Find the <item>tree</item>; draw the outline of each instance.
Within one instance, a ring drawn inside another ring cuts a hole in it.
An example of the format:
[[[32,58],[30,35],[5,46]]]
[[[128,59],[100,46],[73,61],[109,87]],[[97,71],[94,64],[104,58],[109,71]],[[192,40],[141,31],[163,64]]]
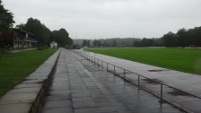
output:
[[[50,37],[50,41],[48,42],[55,41],[57,42],[59,46],[64,47],[66,47],[66,45],[72,45],[73,43],[72,39],[70,38],[68,32],[63,28],[61,28],[61,29],[57,31],[58,30],[53,30],[55,31],[51,32]]]
[[[114,40],[112,44],[113,47],[116,47],[117,45],[116,40]]]
[[[83,40],[82,46],[88,46],[88,41],[87,40]]]
[[[105,40],[104,39],[103,46],[105,47],[109,47],[111,45]]]
[[[13,19],[13,15],[10,11],[9,13],[9,10],[3,8],[5,7],[2,5],[2,1],[0,0],[0,30],[1,34],[3,32],[8,32],[13,25],[14,21]]]
[[[67,45],[73,45],[74,43],[72,39],[72,38],[69,37],[68,40]]]
[[[169,47],[176,47],[177,45],[177,35],[171,32],[170,32],[166,34],[165,34],[162,38],[164,42],[164,46]]]
[[[141,42],[143,47],[149,46],[153,46],[154,40],[152,39],[143,38],[142,42]]]
[[[87,46],[90,47],[90,40],[87,41]]]
[[[189,43],[189,45],[201,46],[201,27],[195,27],[194,29],[190,29],[189,28],[188,33],[189,39],[188,37]]]
[[[184,47],[188,45],[188,41],[187,37],[188,39],[188,34],[186,29],[182,28],[183,29],[178,30],[177,34],[178,38],[177,36],[178,40],[178,44],[176,45]]]
[[[40,45],[50,45],[48,44],[52,41],[56,41],[57,42],[59,46],[64,47],[66,47],[66,45],[72,45],[73,43],[73,41],[69,36],[68,32],[63,28],[62,28],[59,30],[55,30],[51,32],[45,25],[40,22],[40,20],[31,18],[29,18],[25,24],[22,23],[16,26],[16,28],[25,30],[34,34],[34,36],[38,41]]]
[[[25,30],[34,34],[35,38],[37,39],[39,44],[43,44],[41,45],[47,44],[47,42],[49,38],[49,36],[50,30],[43,24],[37,19],[30,18],[26,21],[28,22],[24,25],[24,30]],[[23,25],[19,25],[17,26],[21,26]]]
[[[20,29],[24,29],[25,25],[26,24],[21,23],[21,24],[15,26],[15,28]]]

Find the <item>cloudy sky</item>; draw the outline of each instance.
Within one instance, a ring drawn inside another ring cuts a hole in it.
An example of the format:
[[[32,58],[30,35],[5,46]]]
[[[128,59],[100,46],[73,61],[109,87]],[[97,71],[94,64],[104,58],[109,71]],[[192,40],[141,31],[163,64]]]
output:
[[[14,15],[15,25],[22,23],[26,23],[27,19],[31,17],[38,19],[44,24],[51,30],[57,30],[61,28],[65,28],[69,33],[71,38],[76,39],[82,39],[80,38],[89,39],[111,38],[118,37],[134,37],[143,38],[160,37],[164,34],[170,31],[175,33],[178,29],[183,28],[187,29],[201,26],[201,0],[2,0],[5,8],[11,11]]]

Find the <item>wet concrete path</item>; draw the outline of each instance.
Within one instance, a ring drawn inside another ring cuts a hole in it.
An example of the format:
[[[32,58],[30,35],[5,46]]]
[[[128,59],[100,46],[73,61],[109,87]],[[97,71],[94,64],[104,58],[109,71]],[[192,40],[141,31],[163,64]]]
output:
[[[201,76],[199,75],[186,73],[172,70],[159,67],[140,63],[127,60],[123,59],[95,53],[91,52],[87,52],[83,50],[79,50],[75,52],[77,52],[87,56],[93,63],[95,58],[95,63],[98,64],[98,62],[101,66],[101,60],[110,64],[113,64],[108,66],[108,69],[113,72],[114,72],[114,67],[112,66],[116,65],[115,71],[119,76],[124,77],[124,70],[120,68],[117,68],[117,66],[121,67],[127,70],[125,77],[128,80],[136,84],[138,84],[138,79],[140,86],[160,97],[162,92],[163,98],[164,99],[188,112],[199,113],[201,112]],[[107,66],[105,62],[103,65],[104,68],[107,68]],[[162,87],[162,91],[161,89],[161,83],[163,84]],[[151,80],[157,81],[157,83],[152,81]],[[141,76],[138,78],[138,75],[143,75]],[[133,74],[136,73],[138,74]]]
[[[159,99],[129,83],[125,82],[125,81],[109,72],[106,71],[90,62],[75,54],[69,51],[65,51],[63,50],[60,55],[57,66],[57,68],[52,84],[45,99],[42,107],[40,113],[181,113],[181,111],[166,103],[160,104]]]

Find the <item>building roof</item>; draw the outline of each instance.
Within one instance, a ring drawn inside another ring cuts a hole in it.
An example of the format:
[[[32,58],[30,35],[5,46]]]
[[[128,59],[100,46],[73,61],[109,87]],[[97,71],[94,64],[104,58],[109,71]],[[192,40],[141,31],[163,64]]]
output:
[[[49,44],[57,44],[57,42],[53,41]]]
[[[24,30],[20,29],[13,28],[14,31],[26,33],[30,35],[34,35],[34,34]]]

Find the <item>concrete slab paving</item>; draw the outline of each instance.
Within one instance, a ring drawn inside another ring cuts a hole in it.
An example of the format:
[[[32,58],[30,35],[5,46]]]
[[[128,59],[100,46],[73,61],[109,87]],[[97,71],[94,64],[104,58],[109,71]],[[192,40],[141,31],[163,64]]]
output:
[[[147,77],[160,80],[165,83],[169,84],[179,89],[190,92],[201,97],[201,85],[200,87],[201,81],[201,76],[199,75],[186,73],[168,69],[163,68],[155,66],[144,64],[127,60],[119,58],[108,56],[90,52],[82,51],[81,52],[89,55],[100,59],[107,62],[124,68],[130,71],[135,72]],[[163,70],[161,71],[148,71],[150,70]],[[186,85],[188,85],[188,87],[183,87]]]
[[[94,53],[90,52],[82,51],[81,49],[80,53],[84,53],[85,55],[95,57],[106,62],[110,63],[123,68],[131,72],[140,74],[151,79],[171,86],[175,88],[197,96],[198,98],[194,97],[191,95],[185,93],[163,85],[163,96],[171,102],[178,106],[182,107],[188,111],[197,113],[201,112],[201,105],[197,103],[201,103],[201,77],[200,75],[185,73],[168,69],[163,68],[155,66],[148,65],[135,62],[123,59]],[[160,95],[160,84],[156,83],[153,82],[148,79],[144,78],[140,78],[140,85],[149,90],[157,95]],[[137,83],[138,77],[137,75],[129,73],[126,72],[126,78],[130,81]],[[116,68],[116,73],[123,77],[123,70],[119,68]],[[112,71],[115,69],[113,67],[109,65],[108,69]],[[96,60],[96,64],[98,61],[101,66],[101,61]],[[103,64],[104,68],[106,68],[106,64]],[[159,70],[160,71],[155,71],[155,70]],[[93,61],[93,57],[91,60]]]
[[[1,104],[0,107],[0,113],[28,113],[29,111],[30,110],[25,108],[30,108],[32,105],[32,103],[17,103],[15,104]]]
[[[162,104],[159,103],[159,99],[152,95],[142,90],[140,90],[132,84],[126,82],[120,78],[115,76],[111,73],[104,70],[70,51],[65,50],[61,52],[58,62],[57,69],[54,76],[52,84],[46,97],[42,107],[41,108],[40,113],[49,113],[53,112],[60,113],[181,113],[183,112],[174,107],[166,103]]]

